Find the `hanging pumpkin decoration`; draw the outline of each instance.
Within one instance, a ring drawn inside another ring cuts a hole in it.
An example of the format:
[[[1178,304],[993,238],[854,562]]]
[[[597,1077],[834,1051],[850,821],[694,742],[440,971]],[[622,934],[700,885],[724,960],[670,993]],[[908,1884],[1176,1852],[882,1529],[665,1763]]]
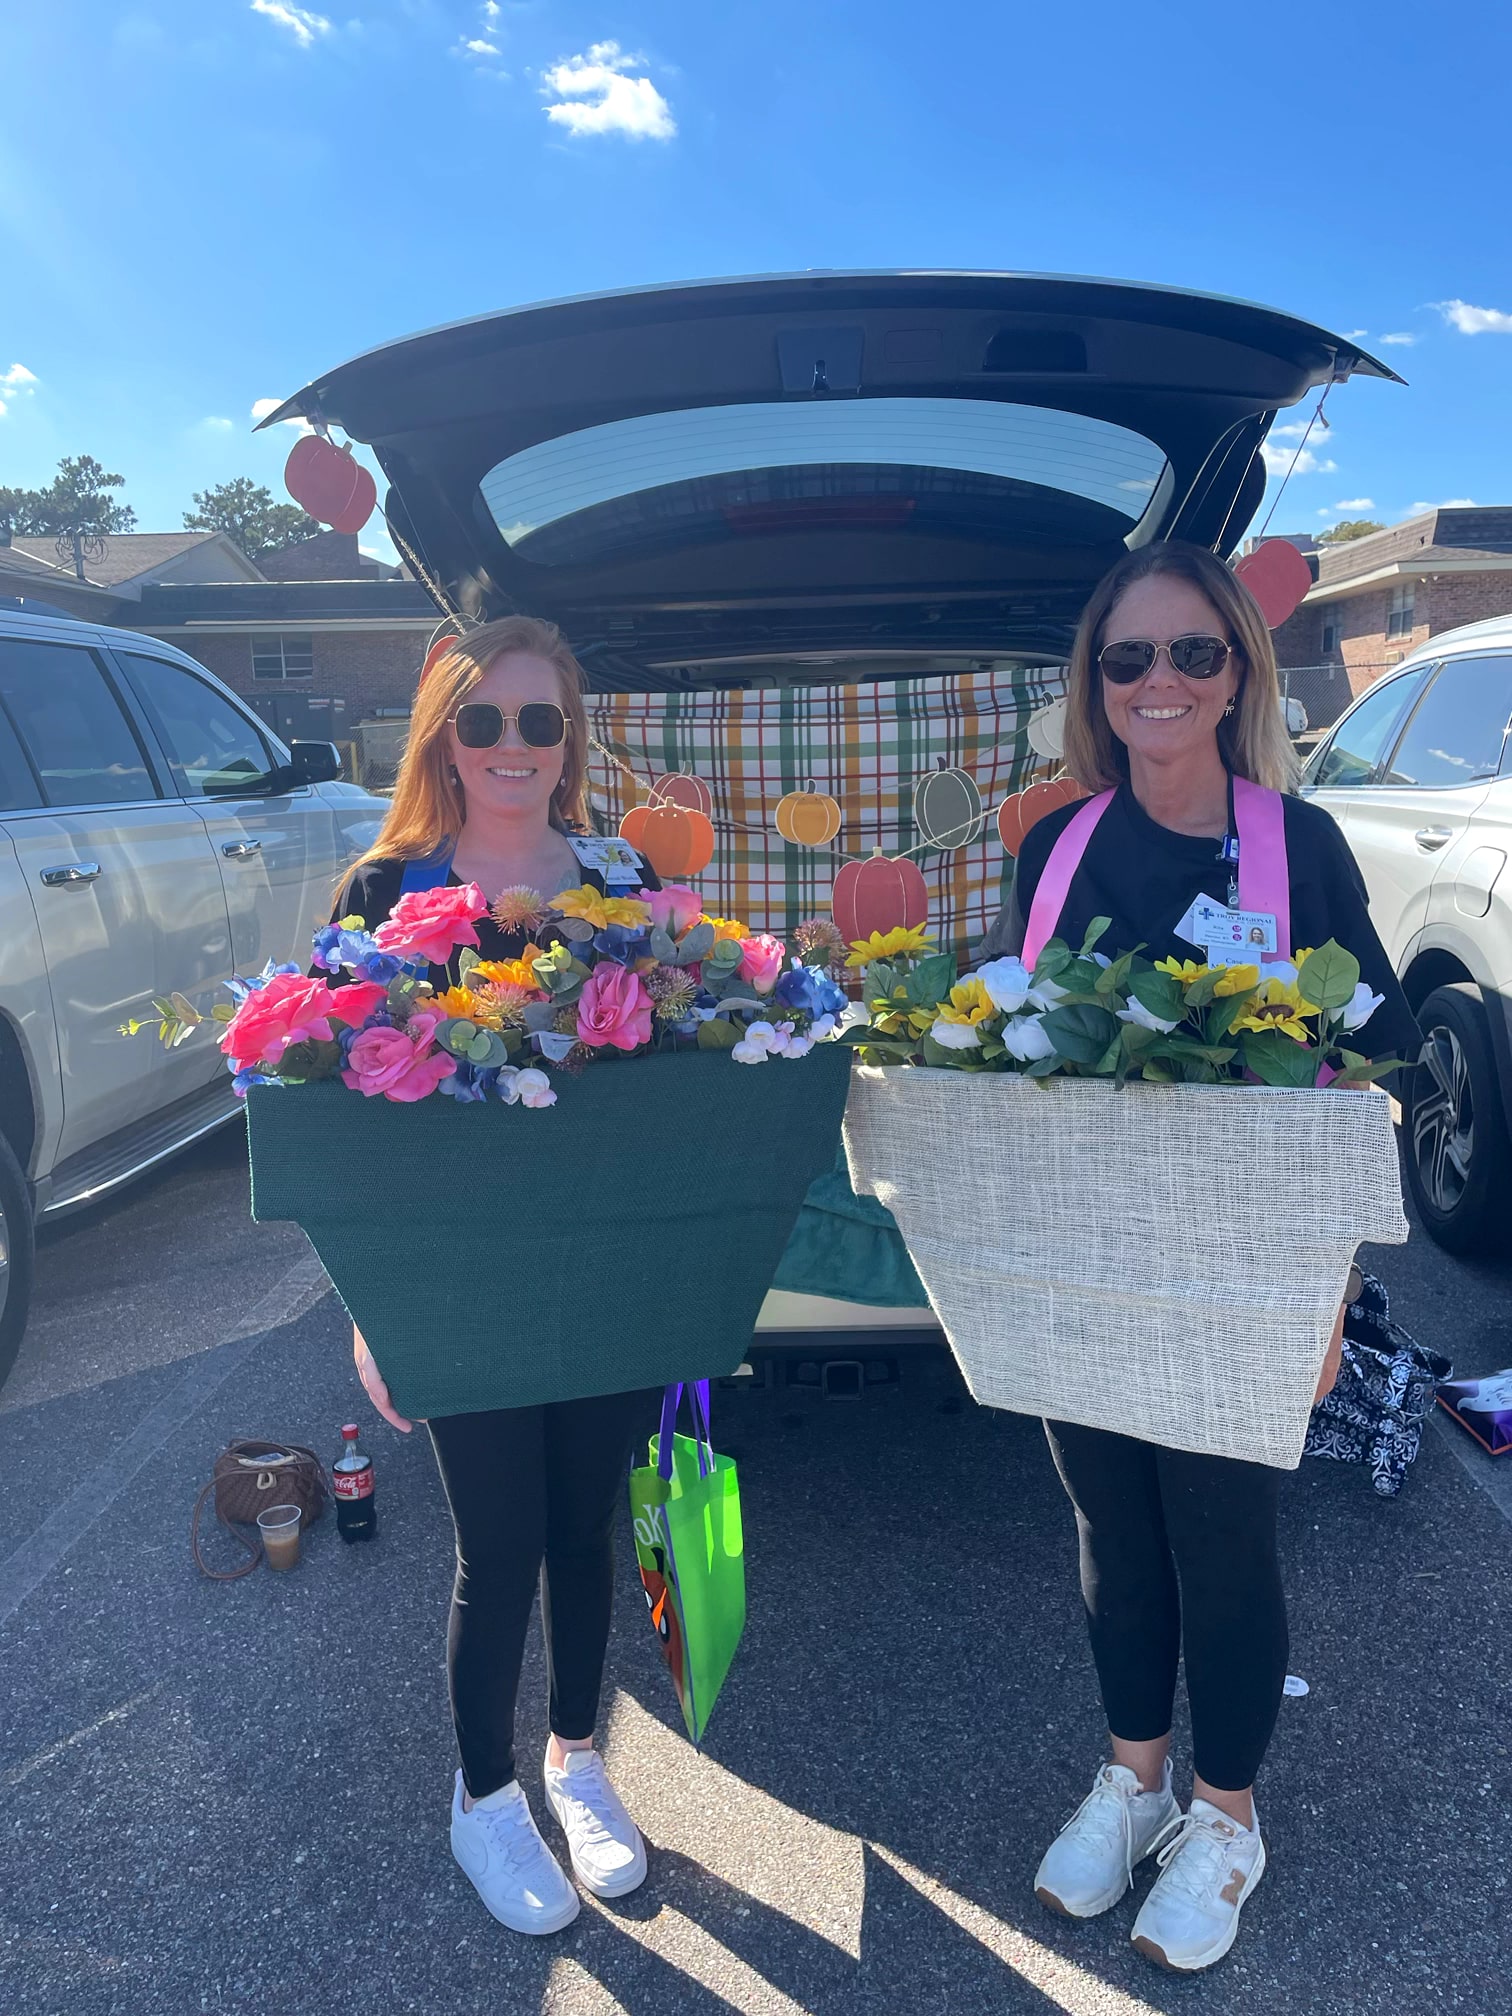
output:
[[[660,805],[647,804],[630,808],[622,818],[618,833],[642,854],[660,878],[678,878],[700,874],[711,862],[715,849],[715,835],[711,820],[702,812],[674,804]]]
[[[1089,795],[1069,774],[1053,780],[1041,780],[1004,800],[998,811],[997,820],[999,835],[1005,850],[1016,858],[1027,834],[1038,821],[1062,806],[1073,804]]]
[[[932,847],[947,851],[972,844],[981,834],[985,821],[980,791],[973,777],[965,769],[948,767],[944,756],[938,758],[938,768],[919,779],[913,789],[913,818],[923,840]]]
[[[832,796],[816,792],[811,782],[806,790],[788,792],[777,804],[774,823],[779,836],[791,844],[807,847],[825,846],[839,834],[842,821],[839,804]]]
[[[713,818],[713,795],[705,780],[690,774],[680,772],[663,774],[653,779],[651,787],[651,804],[656,805],[671,805],[702,814],[706,818]]]
[[[923,928],[928,916],[928,891],[923,874],[912,859],[885,857],[879,847],[869,859],[846,861],[835,875],[831,903],[833,918],[847,944],[869,939],[873,933],[885,933],[896,928]]]
[[[434,666],[460,641],[455,634],[449,633],[435,639],[427,651],[420,670],[418,684],[423,685]]]
[[[367,523],[377,503],[376,485],[371,474],[356,459],[349,447],[343,449],[324,434],[310,433],[296,441],[286,462],[284,478],[287,491],[308,515],[336,531],[355,534]]]

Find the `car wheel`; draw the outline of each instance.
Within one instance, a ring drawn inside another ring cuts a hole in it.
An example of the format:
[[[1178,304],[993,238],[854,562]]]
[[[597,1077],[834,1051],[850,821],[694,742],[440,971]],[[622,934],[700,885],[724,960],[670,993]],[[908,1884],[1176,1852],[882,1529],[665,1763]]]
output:
[[[12,1370],[25,1329],[32,1290],[34,1267],[34,1228],[30,1195],[23,1171],[7,1141],[0,1134],[0,1388]]]
[[[1435,989],[1416,1011],[1426,1042],[1421,1064],[1405,1078],[1403,1116],[1408,1184],[1423,1224],[1437,1244],[1454,1253],[1474,1253],[1503,1245],[1512,1154],[1484,1006],[1476,986],[1459,983]]]

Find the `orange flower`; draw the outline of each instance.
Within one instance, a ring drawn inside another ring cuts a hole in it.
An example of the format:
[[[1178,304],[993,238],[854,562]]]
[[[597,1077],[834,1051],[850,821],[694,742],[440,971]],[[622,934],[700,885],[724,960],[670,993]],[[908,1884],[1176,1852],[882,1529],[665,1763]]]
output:
[[[498,961],[479,961],[470,970],[473,977],[497,985],[521,987],[537,994],[541,991],[534,972],[534,961],[543,955],[542,948],[529,943],[518,959]]]

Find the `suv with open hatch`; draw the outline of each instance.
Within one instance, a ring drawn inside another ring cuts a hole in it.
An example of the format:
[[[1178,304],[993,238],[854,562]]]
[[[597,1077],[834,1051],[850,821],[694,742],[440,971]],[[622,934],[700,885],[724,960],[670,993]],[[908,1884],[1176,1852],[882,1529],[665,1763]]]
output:
[[[173,1047],[120,1035],[128,1019],[153,1017],[152,1000],[179,990],[206,1014],[233,972],[258,972],[269,959],[307,958],[312,921],[327,914],[341,869],[375,838],[385,802],[339,779],[340,753],[328,742],[280,743],[241,700],[187,655],[153,637],[0,606],[0,1384],[15,1361],[31,1297],[34,1221],[88,1205],[235,1116],[239,1108],[218,1050],[204,1041]]]

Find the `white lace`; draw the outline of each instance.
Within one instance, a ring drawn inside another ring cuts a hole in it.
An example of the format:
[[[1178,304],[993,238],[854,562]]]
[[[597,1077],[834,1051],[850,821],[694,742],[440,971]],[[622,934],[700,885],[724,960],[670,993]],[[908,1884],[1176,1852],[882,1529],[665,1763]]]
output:
[[[611,1830],[600,1807],[607,1807],[612,1813],[620,1804],[608,1782],[602,1761],[594,1752],[592,1764],[570,1773],[562,1772],[554,1777],[554,1789],[567,1808],[563,1824],[570,1838],[586,1846],[622,1845]]]
[[[1221,1821],[1217,1816],[1188,1813],[1169,1823],[1175,1831],[1157,1856],[1160,1887],[1183,1896],[1195,1905],[1211,1910],[1233,1866],[1236,1844],[1245,1838],[1237,1823]]]
[[[523,1799],[513,1799],[497,1807],[474,1807],[471,1812],[481,1818],[491,1848],[497,1851],[511,1870],[518,1871],[548,1852],[536,1829],[527,1804]]]
[[[1132,1879],[1133,1834],[1128,1807],[1132,1794],[1126,1794],[1100,1772],[1097,1781],[1061,1831],[1063,1838],[1074,1833],[1084,1839],[1089,1837],[1099,1845],[1111,1845],[1116,1838],[1123,1851],[1126,1874]]]

